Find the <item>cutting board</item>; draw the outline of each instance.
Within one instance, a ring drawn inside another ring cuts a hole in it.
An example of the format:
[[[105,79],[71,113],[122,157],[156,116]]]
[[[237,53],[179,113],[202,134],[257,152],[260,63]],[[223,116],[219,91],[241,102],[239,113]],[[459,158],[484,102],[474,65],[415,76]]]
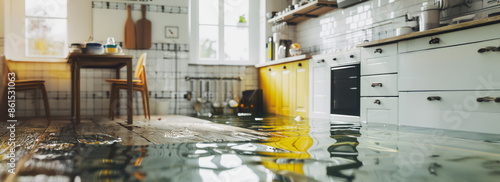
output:
[[[147,5],[143,5],[141,6],[142,18],[136,21],[136,48],[139,49],[149,49],[151,46],[152,29],[151,28],[152,26],[151,21],[147,20],[146,17]]]
[[[127,18],[125,23],[124,34],[124,48],[129,49],[135,49],[136,47],[136,35],[134,23],[132,19],[131,14],[132,5],[128,4],[130,5],[127,5]]]

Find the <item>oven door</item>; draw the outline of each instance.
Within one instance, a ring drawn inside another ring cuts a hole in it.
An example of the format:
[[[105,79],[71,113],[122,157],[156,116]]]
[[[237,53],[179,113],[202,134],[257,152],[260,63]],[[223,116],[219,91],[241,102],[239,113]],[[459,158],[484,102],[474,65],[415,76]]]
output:
[[[346,119],[346,121],[355,121],[359,120],[360,110],[360,67],[359,63],[354,65],[350,65],[338,67],[332,67],[331,70],[331,112],[330,112],[332,116],[343,116],[354,120]]]

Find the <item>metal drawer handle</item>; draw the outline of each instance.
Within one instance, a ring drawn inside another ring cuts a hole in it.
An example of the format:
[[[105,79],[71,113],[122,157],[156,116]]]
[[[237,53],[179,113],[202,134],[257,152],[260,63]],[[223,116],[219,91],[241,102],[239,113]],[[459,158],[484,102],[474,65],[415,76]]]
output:
[[[427,97],[427,100],[430,101],[434,101],[435,100],[440,101],[441,99],[441,97],[439,96],[431,96]]]
[[[374,101],[374,104],[376,104],[380,105],[381,103],[381,101],[377,99],[377,100]]]
[[[374,53],[380,53],[381,54],[382,53],[382,49],[380,48],[376,48],[378,49],[375,49]]]
[[[322,59],[318,61],[316,62],[318,63],[324,63],[325,61],[326,60]]]
[[[487,46],[489,47],[481,48],[478,50],[478,53],[482,53],[492,51],[492,52],[499,51],[500,51],[500,47],[491,46]]]
[[[271,68],[268,68],[268,71],[271,71]]]
[[[350,90],[357,90],[359,88],[355,87],[351,87]]]
[[[298,66],[301,67],[302,67],[302,63],[299,63]]]
[[[429,44],[439,44],[440,40],[439,38],[432,38],[429,42]]]
[[[478,99],[477,97],[477,102],[485,102],[496,101],[496,99],[492,97],[479,97]]]
[[[372,82],[371,87],[377,87],[377,86],[381,87],[384,85],[381,83],[373,83]]]
[[[337,58],[334,58],[331,60],[336,61],[337,61]]]
[[[286,69],[286,66],[283,66],[283,69]]]
[[[354,58],[355,56],[354,55],[350,55],[350,58]]]

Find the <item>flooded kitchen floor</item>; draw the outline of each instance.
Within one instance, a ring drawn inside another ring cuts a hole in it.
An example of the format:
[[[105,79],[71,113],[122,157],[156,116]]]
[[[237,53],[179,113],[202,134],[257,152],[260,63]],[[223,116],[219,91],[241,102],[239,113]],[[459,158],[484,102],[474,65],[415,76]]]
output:
[[[18,121],[15,134],[15,175],[9,173],[9,162],[12,148],[8,142],[11,133],[7,130],[1,130],[2,143],[0,147],[0,181],[77,181],[276,181],[454,181],[495,181],[500,179],[500,135],[493,135],[463,132],[452,132],[448,131],[387,125],[358,126],[346,124],[331,124],[326,120],[314,120],[296,121],[292,118],[275,116],[260,118],[225,116],[217,116],[199,119],[181,116],[161,116],[145,122],[140,116],[134,119],[134,125],[128,125],[121,121],[95,120],[84,120],[81,124],[75,125],[68,121],[54,121],[50,123],[41,119]],[[8,127],[7,123],[0,123],[1,127]]]

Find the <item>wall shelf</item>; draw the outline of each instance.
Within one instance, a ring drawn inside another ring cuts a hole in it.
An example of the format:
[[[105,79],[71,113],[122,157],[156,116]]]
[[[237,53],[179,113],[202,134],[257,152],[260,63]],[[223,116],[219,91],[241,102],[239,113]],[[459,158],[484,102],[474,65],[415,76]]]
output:
[[[288,12],[283,15],[278,16],[268,20],[268,23],[279,22],[283,22],[283,21],[290,25],[294,25],[310,18],[318,17],[320,15],[328,12],[332,10],[337,9],[337,1],[320,0],[316,0],[318,1],[311,2],[296,9]]]
[[[312,58],[311,57],[311,55],[310,55],[305,54],[301,55],[290,57],[285,58],[272,61],[268,61],[264,63],[258,64],[255,65],[256,68],[264,67],[274,65],[285,63],[297,61],[308,59]]]

